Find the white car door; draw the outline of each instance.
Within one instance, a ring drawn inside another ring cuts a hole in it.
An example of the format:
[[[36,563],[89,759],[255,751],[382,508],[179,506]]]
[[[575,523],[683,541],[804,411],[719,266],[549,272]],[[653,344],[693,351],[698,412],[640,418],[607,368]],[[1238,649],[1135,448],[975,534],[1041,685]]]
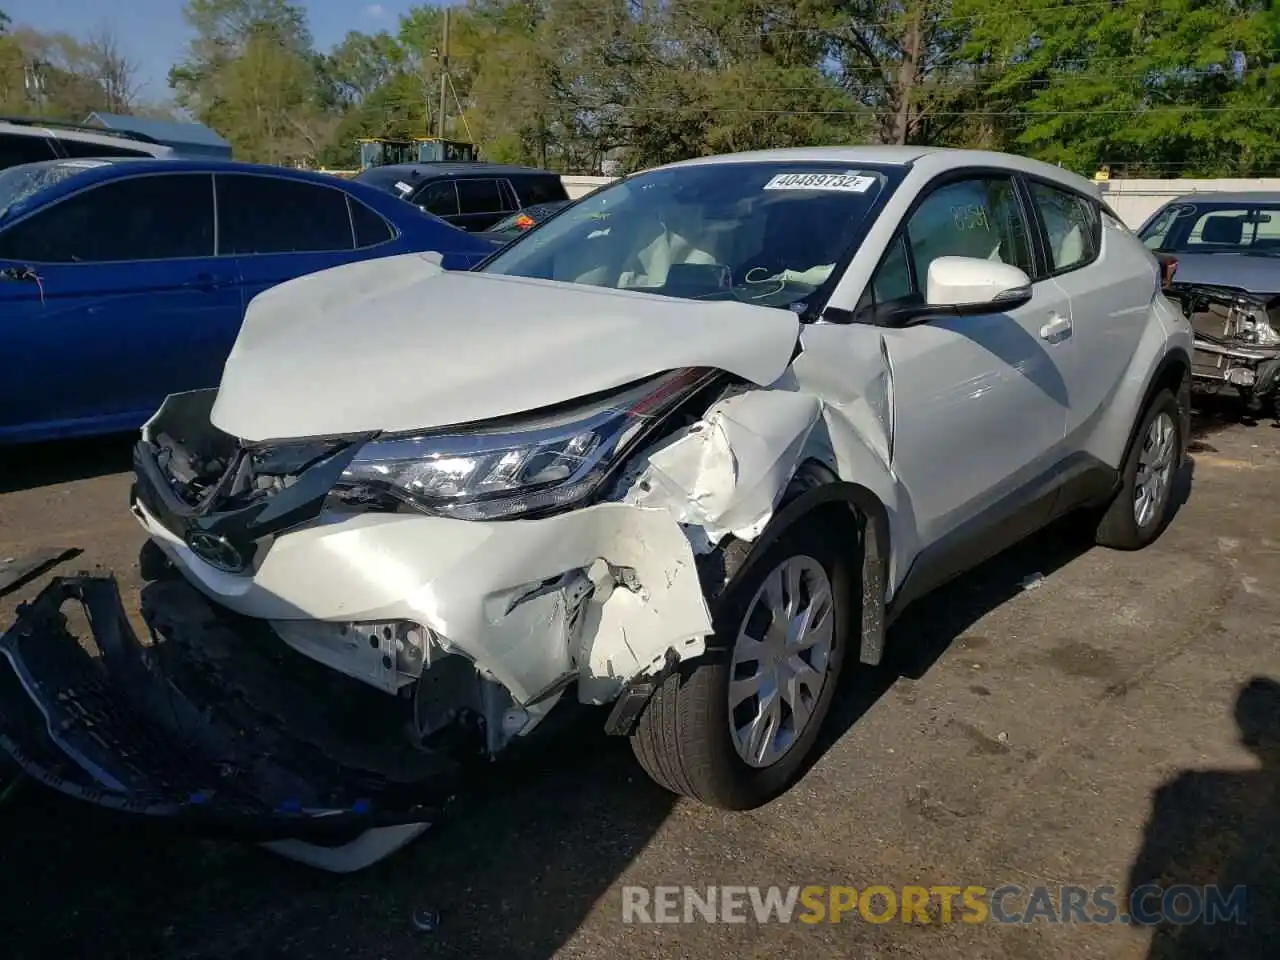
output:
[[[1104,215],[1095,201],[1047,183],[1030,179],[1029,191],[1046,232],[1050,273],[1070,299],[1071,341],[1063,371],[1072,401],[1068,414],[1067,435],[1073,442],[1094,423],[1098,413],[1122,381],[1145,328],[1156,281],[1154,269],[1144,251],[1121,224]]]
[[[1069,304],[1064,291],[1050,279],[1033,283],[1030,303],[1016,309],[985,315],[939,318],[907,326],[881,328],[891,369],[894,471],[910,499],[922,548],[937,543],[970,521],[989,531],[993,523],[1012,539],[1038,523],[1051,507],[1043,481],[1061,455],[1071,399],[1062,371],[1062,357],[1070,338]],[[931,186],[885,254],[870,284],[876,304],[921,298],[930,262],[940,256],[982,257],[1016,265],[1034,278],[1030,222],[1011,177],[984,174]]]

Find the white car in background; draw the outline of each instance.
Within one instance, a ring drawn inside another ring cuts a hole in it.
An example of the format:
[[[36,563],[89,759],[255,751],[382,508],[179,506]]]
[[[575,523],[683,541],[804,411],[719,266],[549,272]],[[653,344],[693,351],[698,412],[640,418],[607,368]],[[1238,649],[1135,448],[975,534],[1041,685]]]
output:
[[[881,661],[886,627],[906,604],[1069,511],[1081,511],[1107,547],[1140,549],[1163,531],[1187,437],[1191,328],[1162,291],[1159,265],[1081,177],[1014,155],[907,147],[776,150],[699,159],[628,176],[569,207],[468,272],[445,272],[431,255],[396,256],[324,271],[279,285],[253,299],[218,390],[171,396],[142,433],[133,508],[154,544],[148,566],[161,571],[146,612],[173,660],[194,663],[202,685],[184,686],[179,662],[163,697],[149,704],[138,676],[117,690],[154,724],[182,732],[187,765],[200,744],[211,769],[236,771],[221,787],[192,774],[164,784],[100,749],[67,792],[150,803],[172,817],[253,809],[286,853],[335,870],[359,867],[404,842],[437,813],[421,799],[450,794],[448,770],[497,755],[547,725],[562,704],[612,704],[607,729],[630,737],[641,766],[663,787],[725,809],[755,808],[789,787],[812,748],[842,672]],[[20,639],[3,648],[42,710],[68,685],[37,672]],[[40,636],[42,611],[73,595],[110,603],[101,580],[69,580],[26,613],[26,636]],[[337,823],[350,834],[304,843],[307,827]],[[50,722],[60,752],[83,759],[87,751]],[[176,720],[174,688],[196,708]],[[133,741],[130,764],[160,747]],[[238,696],[209,697],[211,677]]]

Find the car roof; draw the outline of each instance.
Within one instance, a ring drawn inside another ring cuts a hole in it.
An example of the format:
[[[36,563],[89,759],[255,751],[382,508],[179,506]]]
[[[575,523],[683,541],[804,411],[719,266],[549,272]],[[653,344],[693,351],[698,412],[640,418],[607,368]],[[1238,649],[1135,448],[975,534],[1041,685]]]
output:
[[[332,174],[228,159],[169,157],[164,158],[142,157],[61,158],[37,161],[26,166],[84,165],[83,180],[109,179],[125,172],[132,174],[152,172],[249,173],[281,177],[338,186],[354,182]]]
[[[1013,154],[991,151],[921,146],[861,145],[857,146],[828,146],[772,149],[696,158],[666,165],[665,169],[687,166],[742,163],[747,162],[821,162],[899,166],[911,166],[930,176],[963,166],[972,167],[992,167],[1019,172],[1060,183],[1074,190],[1096,198],[1100,198],[1100,190],[1093,181],[1054,165]]]
[[[362,173],[377,172],[400,177],[409,176],[415,178],[430,178],[503,175],[508,176],[516,175],[520,176],[537,175],[555,177],[560,175],[536,168],[513,165],[475,162],[424,162],[382,165],[370,168]]]
[[[104,128],[93,128],[85,125],[23,118],[0,117],[0,132],[8,136],[21,136],[51,138],[62,140],[108,145],[116,148],[126,142],[131,148],[166,156],[174,152],[172,147],[150,137],[122,131],[115,131]]]
[[[1169,203],[1184,203],[1191,204],[1216,203],[1238,204],[1247,205],[1257,203],[1280,203],[1280,191],[1206,191],[1179,196],[1172,199]]]
[[[326,173],[218,158],[144,157],[63,158],[39,161],[10,167],[0,171],[0,175],[25,168],[66,166],[82,168],[79,174],[45,187],[39,192],[52,200],[92,185],[125,177],[155,173],[251,174],[314,184],[334,188],[354,196],[384,213],[385,192],[372,185]]]

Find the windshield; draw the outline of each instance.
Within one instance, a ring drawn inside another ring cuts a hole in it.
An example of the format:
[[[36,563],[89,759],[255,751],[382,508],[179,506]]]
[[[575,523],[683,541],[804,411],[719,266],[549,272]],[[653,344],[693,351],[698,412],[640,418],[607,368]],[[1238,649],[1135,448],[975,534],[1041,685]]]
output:
[[[13,166],[0,171],[0,219],[19,211],[26,201],[41,190],[80,174],[87,169],[110,164],[105,160],[52,160]]]
[[[1280,256],[1280,198],[1273,202],[1242,203],[1225,201],[1169,204],[1147,223],[1138,236],[1149,249],[1165,253],[1205,254],[1232,253],[1260,256]]]
[[[480,268],[485,272],[648,292],[689,299],[733,299],[775,307],[795,306],[824,283],[847,251],[877,197],[886,190],[892,168],[809,162],[723,162],[675,167],[640,174],[600,190],[510,244]]]

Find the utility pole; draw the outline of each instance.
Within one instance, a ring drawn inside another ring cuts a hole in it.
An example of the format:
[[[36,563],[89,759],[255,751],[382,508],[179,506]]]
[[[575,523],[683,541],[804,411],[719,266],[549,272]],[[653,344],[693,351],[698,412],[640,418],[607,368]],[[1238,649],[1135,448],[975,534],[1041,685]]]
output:
[[[446,102],[448,83],[449,43],[449,29],[450,9],[446,6],[443,10],[443,39],[440,54],[441,76],[440,95],[438,121],[438,135],[441,139],[445,139]]]

